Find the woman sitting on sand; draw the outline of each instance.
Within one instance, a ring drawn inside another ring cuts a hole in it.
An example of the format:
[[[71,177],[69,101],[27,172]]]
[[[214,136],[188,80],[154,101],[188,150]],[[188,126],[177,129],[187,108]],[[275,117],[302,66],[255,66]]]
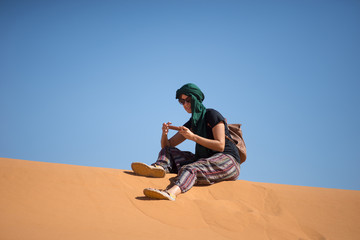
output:
[[[135,173],[142,176],[163,178],[166,173],[174,173],[178,174],[177,179],[172,187],[166,190],[161,190],[150,188],[144,189],[144,195],[151,198],[160,199],[175,200],[176,196],[189,190],[195,185],[206,185],[228,180],[236,180],[240,172],[240,158],[239,153],[234,143],[227,139],[225,136],[230,136],[225,119],[219,112],[213,109],[206,109],[202,102],[205,96],[199,88],[194,84],[189,83],[177,90],[176,97],[185,110],[192,115],[189,121],[179,128],[179,130],[172,138],[168,139],[168,131],[171,126],[170,122],[163,124],[162,131],[161,145],[162,149],[159,154],[158,159],[154,164],[150,165],[137,162],[132,163],[132,168]],[[196,142],[195,154],[174,148],[187,139]]]

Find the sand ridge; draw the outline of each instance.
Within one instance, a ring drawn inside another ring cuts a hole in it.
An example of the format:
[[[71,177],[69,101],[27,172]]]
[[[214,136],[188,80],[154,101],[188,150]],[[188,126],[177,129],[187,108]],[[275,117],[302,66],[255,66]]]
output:
[[[170,174],[162,179],[158,179],[136,176],[129,170],[110,169],[0,158],[0,239],[164,239],[182,239],[189,237],[197,239],[356,239],[360,234],[360,191],[307,187],[253,182],[241,180],[220,183],[204,187],[195,187],[185,194],[179,196],[175,202],[160,200],[151,200],[145,197],[142,192],[145,187],[165,188],[176,175]]]

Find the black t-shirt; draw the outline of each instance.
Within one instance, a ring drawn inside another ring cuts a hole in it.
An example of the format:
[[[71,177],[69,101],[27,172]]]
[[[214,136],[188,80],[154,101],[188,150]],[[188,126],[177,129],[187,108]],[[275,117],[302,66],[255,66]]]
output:
[[[207,138],[210,139],[214,139],[214,137],[211,129],[219,123],[222,122],[225,124],[225,134],[230,137],[229,131],[224,117],[217,111],[213,109],[207,109],[206,111],[205,118],[206,124]],[[240,163],[240,158],[238,150],[233,142],[232,142],[226,138],[225,139],[225,148],[223,152],[221,153],[233,155],[232,156],[236,159],[236,161]],[[191,130],[191,118],[189,121],[183,125]],[[211,150],[210,151],[211,155],[209,157],[219,152]]]

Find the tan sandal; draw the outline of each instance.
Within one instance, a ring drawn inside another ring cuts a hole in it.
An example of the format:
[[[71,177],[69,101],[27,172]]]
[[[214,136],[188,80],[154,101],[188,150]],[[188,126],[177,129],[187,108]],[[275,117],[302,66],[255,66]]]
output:
[[[176,196],[170,193],[165,190],[161,190],[150,188],[145,188],[143,191],[145,196],[146,196],[153,199],[166,200],[175,201],[176,197]]]
[[[157,165],[153,166],[138,162],[133,162],[131,165],[131,167],[135,174],[142,176],[158,178],[162,178],[165,177],[165,171],[162,167]]]

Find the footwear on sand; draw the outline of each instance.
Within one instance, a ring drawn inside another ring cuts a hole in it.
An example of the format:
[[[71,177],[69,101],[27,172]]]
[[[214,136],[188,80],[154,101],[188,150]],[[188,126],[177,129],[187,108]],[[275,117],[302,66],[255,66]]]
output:
[[[158,166],[155,165],[155,166],[148,165],[144,163],[138,162],[133,162],[131,165],[131,167],[135,174],[142,176],[158,178],[162,178],[165,177],[165,171],[162,167]]]
[[[176,197],[176,196],[167,192],[167,191],[150,188],[145,188],[143,192],[144,192],[144,195],[148,197],[153,199],[166,200],[175,201]]]

